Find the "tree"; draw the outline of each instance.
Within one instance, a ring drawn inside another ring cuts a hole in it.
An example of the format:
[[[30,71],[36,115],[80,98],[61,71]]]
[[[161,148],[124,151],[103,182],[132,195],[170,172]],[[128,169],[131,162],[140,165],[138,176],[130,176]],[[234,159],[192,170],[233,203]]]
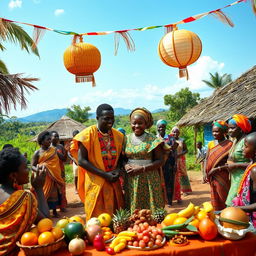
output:
[[[178,92],[173,95],[165,95],[164,98],[164,104],[170,106],[170,111],[169,116],[171,120],[176,121],[180,119],[187,111],[196,105],[197,105],[200,99],[200,94],[198,93],[193,93],[188,89],[190,88],[184,88],[186,89],[182,89]]]
[[[3,110],[7,114],[8,114],[12,105],[16,109],[17,104],[20,104],[22,109],[26,107],[27,103],[24,92],[28,92],[30,90],[36,90],[37,88],[33,85],[30,82],[39,80],[36,78],[23,78],[18,74],[9,74],[7,67],[4,62],[0,59],[0,114],[3,114]],[[33,39],[19,26],[11,22],[7,22],[0,19],[0,50],[3,51],[6,49],[2,43],[8,41],[12,43],[18,43],[22,50],[26,50],[28,53],[32,52],[39,57],[38,49],[35,47]]]
[[[221,75],[217,72],[214,73],[216,74],[209,73],[210,75],[210,80],[201,80],[210,87],[214,89],[216,89],[224,86],[230,82],[232,81],[232,79],[231,74],[226,74]]]
[[[66,115],[71,118],[81,123],[82,123],[86,122],[91,114],[88,112],[92,109],[89,107],[84,107],[83,109],[78,105],[72,105],[71,108],[66,109],[68,110],[68,111]]]

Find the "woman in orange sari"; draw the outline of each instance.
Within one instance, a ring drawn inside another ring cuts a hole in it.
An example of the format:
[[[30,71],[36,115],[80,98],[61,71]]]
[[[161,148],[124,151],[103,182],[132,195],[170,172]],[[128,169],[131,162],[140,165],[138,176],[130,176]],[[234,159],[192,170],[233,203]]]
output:
[[[44,195],[47,200],[49,208],[53,211],[53,217],[59,217],[57,210],[57,206],[61,205],[63,186],[65,186],[65,182],[61,175],[61,169],[58,155],[57,154],[57,149],[51,146],[51,139],[50,134],[47,130],[38,135],[38,142],[41,148],[34,153],[32,160],[32,166],[33,170],[36,170],[38,164],[40,166],[45,166],[46,170],[46,178],[45,183],[43,187]]]
[[[31,181],[32,186],[35,192],[34,194],[27,190],[16,190],[17,186],[20,186],[29,182],[29,173],[27,167],[27,159],[15,148],[8,148],[0,151],[0,255],[16,255],[16,243],[24,232],[28,231],[33,223],[41,219],[49,216],[49,213],[46,201],[44,197],[42,188],[44,183],[46,173],[45,170],[39,170],[38,166],[36,175],[32,174]]]
[[[90,219],[91,217],[95,217],[104,212],[111,214],[115,213],[115,210],[124,206],[122,190],[120,184],[119,177],[121,171],[117,168],[120,155],[122,151],[123,141],[124,137],[122,133],[112,128],[114,121],[114,110],[109,104],[102,104],[96,109],[97,121],[97,126],[95,125],[88,127],[75,136],[71,145],[70,152],[74,158],[78,160],[78,193],[85,207],[86,219]]]
[[[225,134],[226,134],[228,130],[228,126],[226,122],[222,121],[215,121],[213,124],[212,133],[215,140],[211,141],[208,145],[208,149],[205,162],[205,174],[210,184],[211,190],[211,201],[213,206],[216,211],[220,211],[226,207],[225,203],[230,187],[230,183],[229,172],[226,170],[224,170],[211,174],[212,169],[222,165],[226,164],[228,157],[229,151],[232,145],[231,141],[225,138]],[[206,177],[203,178],[206,180]]]

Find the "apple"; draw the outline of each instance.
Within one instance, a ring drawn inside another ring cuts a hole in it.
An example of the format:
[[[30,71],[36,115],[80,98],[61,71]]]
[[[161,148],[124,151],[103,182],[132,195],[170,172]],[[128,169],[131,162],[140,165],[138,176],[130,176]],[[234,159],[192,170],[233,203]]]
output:
[[[61,219],[57,222],[56,226],[62,229],[64,229],[67,224],[69,223],[69,221],[66,217],[65,219]]]

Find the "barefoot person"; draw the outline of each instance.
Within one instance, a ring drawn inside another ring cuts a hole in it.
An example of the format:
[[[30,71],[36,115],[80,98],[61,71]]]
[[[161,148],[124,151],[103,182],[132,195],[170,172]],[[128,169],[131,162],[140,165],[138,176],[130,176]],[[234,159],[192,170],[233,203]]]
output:
[[[184,139],[179,137],[180,133],[180,131],[178,127],[174,127],[172,130],[172,133],[175,139],[178,144],[177,151],[177,177],[179,177],[179,181],[177,181],[177,183],[180,182],[181,191],[183,192],[183,195],[187,195],[188,194],[192,191],[189,180],[186,167],[186,159],[185,154],[188,152],[186,144],[184,140]],[[178,184],[175,185],[178,186]]]
[[[213,206],[216,211],[220,211],[226,207],[225,203],[230,187],[230,182],[229,173],[226,169],[218,172],[211,172],[212,169],[226,164],[228,157],[229,151],[233,143],[225,137],[228,130],[228,126],[226,122],[218,120],[213,123],[212,132],[213,136],[215,140],[209,142],[206,156],[205,165],[204,180],[208,180],[210,184],[211,190],[211,201]]]
[[[31,184],[34,189],[36,196],[28,190],[16,190],[16,186],[26,184],[29,182],[29,172],[27,168],[27,162],[24,156],[19,151],[17,148],[6,148],[0,152],[0,255],[10,255],[15,252],[16,243],[20,238],[23,233],[30,230],[31,225],[41,219],[49,216],[49,212],[46,200],[45,200],[42,188],[44,183],[46,172],[38,168],[36,174],[32,174],[31,180]]]
[[[37,139],[40,146],[40,149],[35,152],[32,159],[32,169],[36,171],[37,165],[41,166],[45,166],[46,170],[46,179],[43,188],[44,194],[47,201],[49,207],[53,212],[53,217],[59,217],[57,212],[57,208],[61,203],[63,187],[66,184],[61,175],[61,169],[59,159],[56,148],[51,146],[51,137],[49,132],[46,131],[39,134]]]
[[[125,147],[125,155],[128,160],[125,169],[127,173],[126,175],[124,187],[126,208],[132,212],[136,209],[149,209],[154,212],[158,208],[164,207],[164,197],[161,185],[161,178],[159,169],[163,164],[163,150],[162,148],[164,144],[163,140],[148,133],[145,130],[150,128],[153,124],[153,119],[151,114],[147,109],[141,108],[135,108],[130,115],[130,121],[133,133],[127,135],[127,141]]]
[[[60,143],[59,139],[59,135],[57,131],[51,131],[51,146],[55,148],[56,148],[59,159],[61,170],[61,175],[64,181],[64,185],[65,183],[65,166],[64,164],[67,159],[67,152],[65,148]],[[62,195],[61,200],[60,209],[62,212],[66,212],[67,203],[66,194],[66,185],[65,185],[60,188],[62,188],[61,195]]]
[[[244,144],[245,142],[244,151],[244,156],[252,161],[251,162],[250,164],[247,168],[243,175],[240,183],[238,189],[237,197],[232,201],[233,206],[236,206],[249,213],[250,219],[254,226],[255,229],[256,227],[256,132],[253,132],[245,137]]]
[[[86,220],[95,217],[104,212],[109,213],[111,216],[115,211],[115,210],[124,206],[122,190],[119,182],[120,169],[118,169],[118,161],[122,151],[124,135],[112,127],[114,123],[114,110],[109,104],[103,104],[98,107],[96,111],[97,125],[90,126],[82,131],[74,137],[70,151],[72,156],[78,160],[79,169],[78,170],[78,193],[85,207]]]

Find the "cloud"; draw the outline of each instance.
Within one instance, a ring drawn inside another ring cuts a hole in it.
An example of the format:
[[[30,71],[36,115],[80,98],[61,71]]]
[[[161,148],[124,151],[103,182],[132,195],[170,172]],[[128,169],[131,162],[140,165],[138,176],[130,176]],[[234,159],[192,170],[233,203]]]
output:
[[[22,4],[22,0],[11,0],[8,5],[10,9],[19,8],[21,8]]]
[[[183,88],[188,87],[191,91],[200,93],[201,97],[205,97],[210,95],[214,91],[201,81],[204,79],[209,79],[209,72],[217,72],[221,73],[224,67],[224,63],[219,62],[215,60],[208,56],[202,56],[192,67],[188,67],[189,75],[190,80],[180,79],[178,76],[178,68],[177,71],[177,76],[175,82],[165,87],[159,86],[160,85],[147,84],[143,87],[131,88],[132,89],[126,88],[102,90],[95,88],[87,92],[87,94],[83,96],[78,96],[74,97],[69,100],[69,104],[83,105],[90,106],[93,110],[100,104],[104,102],[111,104],[115,107],[121,107],[130,109],[135,107],[142,106],[146,107],[152,110],[159,108],[165,107],[163,99],[164,95],[169,94],[174,94],[179,91]]]
[[[63,14],[64,14],[65,10],[64,12],[64,9],[56,9],[54,12],[55,17],[56,16],[59,16]]]

